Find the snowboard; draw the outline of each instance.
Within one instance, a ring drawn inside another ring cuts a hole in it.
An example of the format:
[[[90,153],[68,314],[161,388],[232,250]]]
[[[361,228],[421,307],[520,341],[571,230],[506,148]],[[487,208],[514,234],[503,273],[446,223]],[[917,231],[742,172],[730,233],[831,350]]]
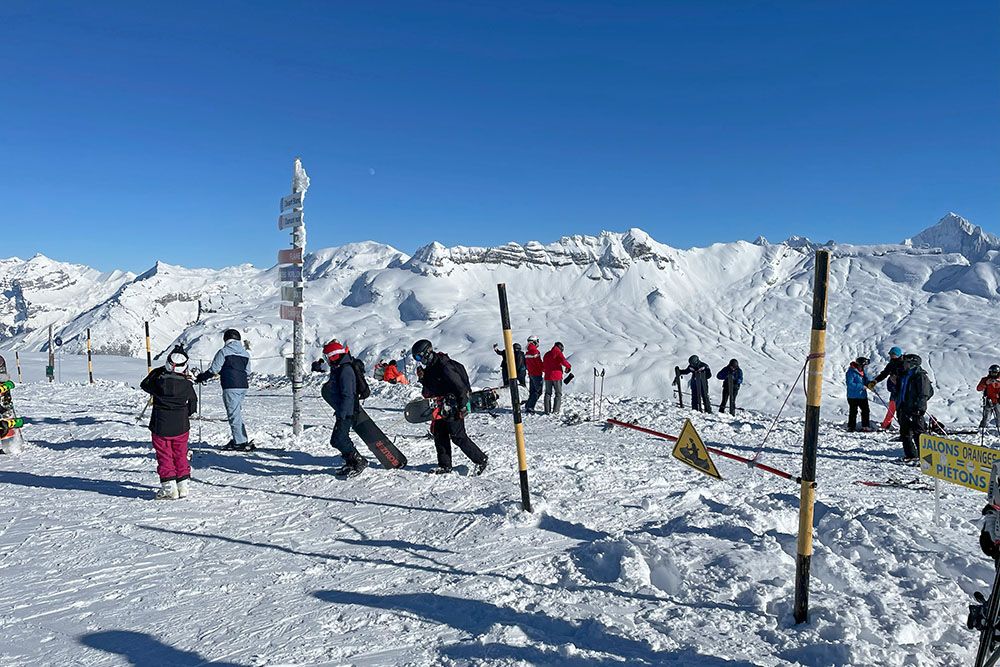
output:
[[[370,417],[363,408],[359,406],[353,428],[354,432],[358,435],[385,468],[403,468],[407,462],[406,457],[393,443]]]
[[[437,405],[438,398],[419,398],[411,401],[404,407],[404,419],[410,423],[420,423],[432,421]],[[492,389],[485,389],[470,393],[469,413],[474,413],[488,411],[496,408],[499,402],[499,396],[496,390]]]
[[[21,431],[23,420],[17,417],[13,402],[12,391],[15,385],[10,379],[3,356],[0,356],[0,453],[9,454],[19,454],[25,444]]]

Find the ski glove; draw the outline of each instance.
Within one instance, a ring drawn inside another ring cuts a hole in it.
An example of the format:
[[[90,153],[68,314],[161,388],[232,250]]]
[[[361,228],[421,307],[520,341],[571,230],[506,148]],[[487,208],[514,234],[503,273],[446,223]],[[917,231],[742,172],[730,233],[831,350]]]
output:
[[[210,371],[203,371],[198,374],[195,378],[195,383],[201,384],[212,378],[215,375]]]
[[[872,390],[873,391],[875,390],[877,385],[873,380],[872,382],[870,382],[865,385],[868,390]]]

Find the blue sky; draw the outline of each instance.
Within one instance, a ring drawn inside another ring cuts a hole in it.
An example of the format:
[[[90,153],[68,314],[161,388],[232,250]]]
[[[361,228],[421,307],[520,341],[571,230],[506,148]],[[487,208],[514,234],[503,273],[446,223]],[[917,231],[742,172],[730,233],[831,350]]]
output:
[[[1000,231],[1000,4],[992,2],[839,1],[557,2],[44,2],[5,0],[0,6],[0,179],[2,256],[43,254],[102,268],[146,269],[155,259],[192,266],[271,265],[288,236],[276,229],[278,199],[289,191],[292,158],[301,155],[313,181],[305,209],[311,248],[373,238],[410,252],[424,243],[483,245],[641,227],[663,242],[682,248],[762,235],[777,241],[791,234],[853,242],[898,242],[953,210],[994,232]]]

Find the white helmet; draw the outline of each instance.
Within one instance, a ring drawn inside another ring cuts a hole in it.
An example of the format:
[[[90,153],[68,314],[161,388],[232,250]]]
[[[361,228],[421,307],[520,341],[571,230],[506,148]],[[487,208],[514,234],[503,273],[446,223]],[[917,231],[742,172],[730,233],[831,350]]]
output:
[[[538,344],[540,339],[537,335],[532,335],[527,338],[527,341],[529,344],[533,344],[537,345]]]
[[[164,365],[167,370],[179,374],[183,374],[187,371],[188,358],[185,354],[176,351],[169,354]]]

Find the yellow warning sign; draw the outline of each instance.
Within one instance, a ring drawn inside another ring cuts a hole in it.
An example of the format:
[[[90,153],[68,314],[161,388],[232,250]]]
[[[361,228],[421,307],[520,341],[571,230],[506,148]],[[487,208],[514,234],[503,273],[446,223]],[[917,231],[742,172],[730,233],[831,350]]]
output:
[[[716,467],[710,457],[709,452],[689,419],[685,423],[672,453],[674,457],[701,472],[717,479],[722,479]]]
[[[1000,459],[1000,450],[978,446],[923,433],[920,437],[920,466],[923,473],[930,476],[984,492],[988,490],[994,460]]]

